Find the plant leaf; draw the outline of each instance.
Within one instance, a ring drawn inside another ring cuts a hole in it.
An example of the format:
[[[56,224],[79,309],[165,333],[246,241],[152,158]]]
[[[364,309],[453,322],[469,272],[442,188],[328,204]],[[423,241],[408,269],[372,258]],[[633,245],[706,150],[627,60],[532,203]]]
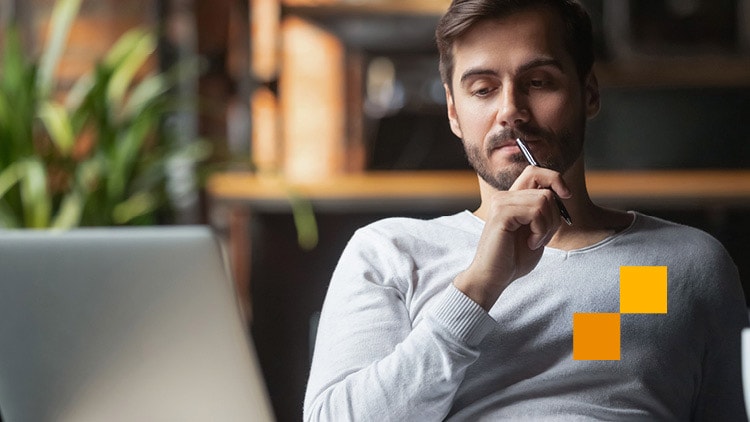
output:
[[[145,107],[167,92],[169,88],[163,75],[157,74],[146,78],[137,85],[132,91],[127,102],[123,108],[122,114],[125,119],[130,119],[143,111]]]
[[[105,172],[105,166],[103,157],[100,155],[96,155],[89,159],[80,163],[76,168],[75,181],[80,191],[88,193],[91,192],[97,188],[101,179]]]
[[[58,212],[52,222],[51,227],[55,229],[69,229],[78,226],[80,223],[84,205],[85,203],[85,198],[81,193],[75,190],[66,195],[62,201]]]
[[[95,80],[91,71],[78,78],[67,94],[64,106],[69,109],[76,109],[80,108],[84,100],[94,86]]]
[[[66,110],[63,106],[52,101],[45,101],[40,107],[39,116],[46,128],[54,144],[55,144],[62,156],[67,157],[69,156],[75,144],[75,137],[70,118]]]
[[[31,143],[33,122],[36,117],[36,85],[37,69],[34,64],[27,64],[23,47],[16,29],[11,27],[5,34],[5,41],[3,54],[0,84],[0,95],[3,99],[2,109],[2,118],[0,122],[0,163],[4,166],[16,161],[20,158],[33,154],[33,148]]]
[[[7,206],[4,202],[0,201],[0,227],[5,228],[21,228],[21,224],[16,217],[15,213],[12,212],[11,208]]]
[[[13,27],[4,34],[5,38],[3,49],[2,72],[2,78],[3,88],[10,92],[14,89],[18,89],[22,87],[26,66],[25,58],[19,34],[17,29]]]
[[[125,201],[122,202],[114,207],[112,216],[113,220],[116,224],[125,224],[140,216],[147,214],[155,210],[159,206],[158,201],[154,195],[149,192],[141,191],[131,196]]]
[[[113,69],[119,67],[121,64],[131,52],[136,44],[138,43],[145,33],[143,29],[131,29],[123,34],[113,45],[105,56],[102,62],[103,66]]]
[[[298,244],[305,250],[311,250],[317,246],[319,236],[315,214],[311,203],[304,198],[292,192],[288,192],[288,199],[291,205],[294,222],[297,230],[298,240]]]
[[[26,226],[32,228],[43,228],[48,227],[52,207],[50,198],[47,192],[47,174],[45,166],[38,157],[32,157],[27,159],[21,163],[20,171],[22,172],[20,179],[21,196],[24,204],[24,218]]]
[[[4,126],[9,122],[10,116],[10,108],[8,99],[6,94],[4,90],[0,90],[0,127]]]
[[[131,172],[135,163],[138,159],[147,135],[154,129],[157,121],[153,116],[145,116],[132,123],[129,127],[120,129],[112,158],[109,163],[108,182],[107,188],[109,197],[115,201],[119,201],[126,194],[128,182],[131,178]]]
[[[132,82],[133,79],[137,72],[156,49],[156,42],[155,37],[151,34],[142,30],[131,30],[122,36],[114,48],[118,51],[121,45],[125,54],[118,60],[110,62],[108,60],[104,62],[109,64],[114,71],[108,89],[108,98],[112,106],[120,106],[123,104],[125,95]]]
[[[19,169],[22,165],[22,163],[17,162],[10,165],[2,171],[0,173],[0,199],[2,199],[11,188],[19,182],[22,173]]]
[[[47,35],[46,45],[40,59],[40,73],[37,82],[37,89],[43,99],[49,94],[52,87],[52,82],[57,65],[67,42],[69,31],[80,8],[81,0],[58,0],[55,4],[51,17],[49,33]]]

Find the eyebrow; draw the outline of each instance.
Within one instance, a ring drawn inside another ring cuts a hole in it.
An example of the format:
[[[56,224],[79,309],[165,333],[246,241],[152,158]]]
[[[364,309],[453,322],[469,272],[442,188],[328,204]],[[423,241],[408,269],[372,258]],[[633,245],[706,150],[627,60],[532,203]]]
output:
[[[562,63],[558,60],[553,58],[538,58],[525,63],[516,70],[517,73],[522,73],[538,67],[544,67],[549,66],[554,67],[561,71],[563,71]],[[461,75],[460,82],[462,84],[468,79],[475,76],[488,76],[497,77],[498,73],[492,69],[480,68],[472,68],[469,69]]]

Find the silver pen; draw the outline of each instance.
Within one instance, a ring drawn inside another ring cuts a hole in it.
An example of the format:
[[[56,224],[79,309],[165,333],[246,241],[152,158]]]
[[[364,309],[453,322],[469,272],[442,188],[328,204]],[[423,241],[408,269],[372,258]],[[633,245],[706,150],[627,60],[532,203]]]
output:
[[[523,140],[519,138],[516,138],[516,142],[529,164],[536,167],[541,167],[532,155],[530,151]],[[568,212],[563,203],[556,193],[552,192],[557,206],[564,221],[570,226],[572,226],[572,220]]]

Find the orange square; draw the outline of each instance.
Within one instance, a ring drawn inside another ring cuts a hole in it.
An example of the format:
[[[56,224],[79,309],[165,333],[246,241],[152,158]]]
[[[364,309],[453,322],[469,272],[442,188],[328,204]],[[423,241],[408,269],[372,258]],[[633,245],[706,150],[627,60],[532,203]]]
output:
[[[573,360],[620,360],[620,313],[573,313]]]
[[[645,314],[667,314],[667,266],[622,266],[620,269],[620,312],[630,314],[634,313]]]

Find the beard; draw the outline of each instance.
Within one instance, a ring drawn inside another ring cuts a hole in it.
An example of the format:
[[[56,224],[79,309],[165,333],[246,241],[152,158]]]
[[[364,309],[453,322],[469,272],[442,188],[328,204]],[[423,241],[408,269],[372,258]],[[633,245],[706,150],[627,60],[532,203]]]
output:
[[[469,144],[462,139],[466,155],[470,164],[475,171],[484,181],[497,190],[505,191],[509,190],[528,164],[523,154],[519,152],[510,156],[511,165],[493,173],[490,167],[489,157],[494,149],[503,142],[512,139],[520,138],[525,139],[531,138],[538,139],[548,146],[557,146],[560,152],[557,157],[550,151],[544,155],[535,157],[541,167],[551,169],[563,174],[569,169],[582,153],[583,145],[583,130],[578,131],[581,136],[576,136],[569,130],[564,131],[557,135],[552,132],[527,128],[505,129],[491,137],[484,149],[478,146]]]

